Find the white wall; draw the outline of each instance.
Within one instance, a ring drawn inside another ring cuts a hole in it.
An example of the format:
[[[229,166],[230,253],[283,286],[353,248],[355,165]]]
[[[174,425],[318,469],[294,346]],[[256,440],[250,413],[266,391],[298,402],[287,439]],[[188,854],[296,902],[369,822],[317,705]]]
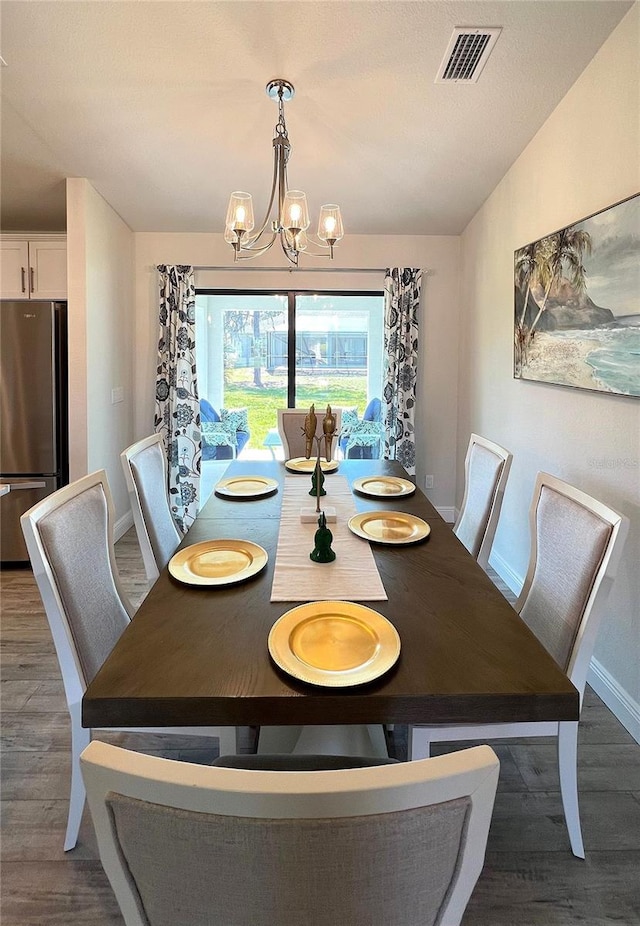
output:
[[[116,516],[120,529],[128,524],[129,507],[119,454],[133,439],[134,396],[132,391],[135,322],[133,272],[134,236],[129,228],[86,179],[67,179],[67,227],[69,286],[70,479],[74,479],[97,469],[106,469],[114,498]],[[122,388],[123,400],[112,405],[112,389]]]
[[[338,246],[333,266],[308,258],[301,258],[308,267],[383,268],[390,266],[413,266],[428,271],[423,280],[420,325],[420,350],[417,416],[417,476],[421,486],[426,472],[434,475],[434,489],[428,493],[438,508],[454,506],[455,475],[459,289],[459,237],[409,237],[349,236]],[[221,234],[167,234],[139,233],[135,235],[136,253],[136,345],[135,391],[137,398],[135,423],[136,437],[141,437],[153,431],[156,352],[158,333],[158,290],[156,265],[161,263],[232,267],[231,251]],[[302,271],[248,272],[242,267],[223,272],[198,272],[196,282],[199,287],[250,289],[298,288],[305,290],[323,289],[382,290],[384,273],[306,273]],[[274,250],[249,266],[282,268],[287,261]]]
[[[640,729],[640,400],[512,379],[513,301],[513,250],[632,195],[640,190],[639,105],[640,79],[638,45],[640,9],[636,3],[471,222],[462,236],[462,296],[457,501],[461,502],[463,487],[462,463],[469,433],[473,430],[507,446],[515,455],[494,548],[493,564],[515,585],[524,575],[528,558],[527,509],[537,470],[551,471],[626,514],[632,522],[623,562],[597,642],[592,682],[637,737]]]

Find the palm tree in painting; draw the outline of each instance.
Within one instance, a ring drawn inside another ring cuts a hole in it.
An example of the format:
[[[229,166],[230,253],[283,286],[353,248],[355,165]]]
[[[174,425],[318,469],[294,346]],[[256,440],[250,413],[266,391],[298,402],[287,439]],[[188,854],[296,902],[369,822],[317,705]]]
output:
[[[515,360],[517,370],[522,364],[527,362],[530,333],[525,323],[530,294],[533,296],[534,305],[539,306],[532,293],[532,288],[538,284],[543,273],[545,255],[544,238],[525,246],[517,251],[515,255],[515,281],[520,293],[524,293],[520,318],[516,320],[514,332]]]
[[[524,329],[527,308],[531,288],[536,282],[542,242],[536,241],[518,250],[515,257],[515,277],[519,290],[524,292],[524,298],[522,310],[518,325],[520,329]]]
[[[536,280],[544,289],[544,295],[537,315],[529,329],[530,338],[547,306],[547,301],[552,288],[558,284],[563,275],[563,268],[566,266],[570,272],[572,285],[581,292],[585,289],[586,281],[586,272],[582,262],[583,254],[591,254],[591,238],[588,232],[580,229],[568,228],[560,231],[543,240],[543,251],[536,273]]]

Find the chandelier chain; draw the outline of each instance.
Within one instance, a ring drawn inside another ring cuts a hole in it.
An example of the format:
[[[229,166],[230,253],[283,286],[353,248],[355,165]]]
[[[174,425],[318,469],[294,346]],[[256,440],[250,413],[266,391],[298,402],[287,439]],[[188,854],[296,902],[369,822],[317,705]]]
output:
[[[278,91],[278,104],[279,110],[278,121],[275,128],[277,134],[287,139],[288,141],[288,134],[286,124],[284,111],[283,88],[281,84]]]

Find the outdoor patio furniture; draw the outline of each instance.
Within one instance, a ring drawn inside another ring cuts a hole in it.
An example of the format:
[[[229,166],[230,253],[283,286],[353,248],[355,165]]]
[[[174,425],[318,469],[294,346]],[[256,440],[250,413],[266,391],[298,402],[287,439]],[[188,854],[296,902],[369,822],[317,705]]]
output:
[[[200,399],[200,407],[202,438],[202,460],[222,460],[235,458],[239,454],[249,441],[250,433],[249,429],[235,427],[236,422],[232,417],[243,410],[228,410],[228,421],[223,408],[220,413],[205,399]]]

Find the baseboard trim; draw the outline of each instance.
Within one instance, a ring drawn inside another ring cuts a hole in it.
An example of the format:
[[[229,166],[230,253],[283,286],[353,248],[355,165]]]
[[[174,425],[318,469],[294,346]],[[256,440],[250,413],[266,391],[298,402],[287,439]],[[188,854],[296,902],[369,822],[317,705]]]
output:
[[[133,516],[131,510],[130,510],[115,522],[114,529],[114,536],[116,542],[133,526]]]
[[[434,506],[442,518],[448,523],[455,523],[456,517],[456,509],[453,507],[446,507]]]
[[[492,550],[489,560],[489,564],[498,574],[515,595],[519,595],[524,583],[524,577],[517,574],[506,561],[499,554]]]
[[[588,682],[597,694],[636,741],[640,744],[640,705],[631,696],[610,674],[600,663],[597,659],[592,658],[587,678]]]

